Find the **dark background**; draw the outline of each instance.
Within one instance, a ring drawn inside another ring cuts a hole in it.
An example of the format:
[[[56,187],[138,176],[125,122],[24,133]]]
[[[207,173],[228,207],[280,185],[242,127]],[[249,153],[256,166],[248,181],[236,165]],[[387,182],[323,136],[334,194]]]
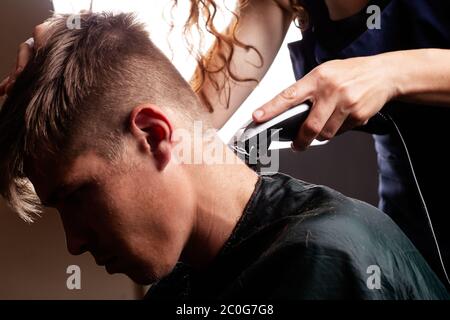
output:
[[[280,171],[306,181],[331,187],[350,197],[356,198],[367,202],[375,206],[378,206],[378,196],[377,192],[378,182],[376,156],[372,136],[363,132],[351,131],[333,139],[325,145],[310,147],[306,152],[294,153],[287,149],[280,151]]]

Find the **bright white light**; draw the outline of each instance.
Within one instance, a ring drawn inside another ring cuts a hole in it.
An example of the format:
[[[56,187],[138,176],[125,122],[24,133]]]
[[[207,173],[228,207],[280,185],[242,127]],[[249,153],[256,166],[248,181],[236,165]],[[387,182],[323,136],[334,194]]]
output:
[[[182,28],[189,12],[190,0],[178,0],[178,8],[173,12],[173,20],[171,15],[172,0],[93,0],[93,12],[105,11],[118,12],[134,12],[141,21],[146,24],[152,40],[170,59],[186,80],[190,79],[196,66],[195,59],[189,55],[182,33]],[[237,130],[246,122],[251,119],[252,111],[295,82],[288,50],[287,43],[301,39],[301,32],[292,24],[283,44],[271,67],[264,78],[250,96],[229,120],[219,134],[224,141],[228,141]],[[90,0],[53,0],[55,12],[60,13],[77,13],[83,9],[88,9],[90,5]],[[227,25],[231,18],[231,14],[222,7],[218,15],[217,25],[218,29],[224,29]],[[213,42],[214,37],[206,34],[203,50],[207,49]],[[237,0],[225,0],[226,8],[233,9]],[[174,30],[169,34],[169,21],[174,21]]]
[[[132,12],[136,14],[138,19],[145,24],[152,40],[166,55],[178,69],[185,79],[190,79],[196,67],[196,61],[189,53],[182,35],[183,26],[188,16],[190,5],[190,0],[179,0],[176,8],[172,11],[172,0],[160,0],[156,1],[152,0],[93,0],[92,5],[92,12],[99,12],[106,11],[115,13],[122,12]],[[90,6],[90,0],[81,1],[79,0],[53,0],[55,13],[77,13],[81,10],[87,10]],[[225,8],[221,8],[215,21],[219,30],[224,29],[228,24],[232,15]],[[205,34],[203,51],[211,46],[214,40],[213,36]],[[236,0],[226,0],[225,4],[227,8],[233,9]],[[170,28],[169,22],[174,22],[174,29],[169,34]],[[194,37],[194,43],[198,42]]]
[[[54,12],[63,14],[70,13],[78,13],[82,10],[86,10],[89,9],[91,0],[53,0]]]

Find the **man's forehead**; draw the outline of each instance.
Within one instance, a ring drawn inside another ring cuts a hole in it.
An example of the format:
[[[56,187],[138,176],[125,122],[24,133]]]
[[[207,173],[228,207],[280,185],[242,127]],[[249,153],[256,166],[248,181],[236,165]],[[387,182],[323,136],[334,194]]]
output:
[[[99,157],[93,152],[86,152],[73,158],[69,158],[64,156],[52,156],[34,157],[25,162],[25,173],[32,183],[39,197],[43,200],[56,188],[59,186],[69,184],[75,180],[81,178],[94,172],[97,173],[101,171],[101,165]]]

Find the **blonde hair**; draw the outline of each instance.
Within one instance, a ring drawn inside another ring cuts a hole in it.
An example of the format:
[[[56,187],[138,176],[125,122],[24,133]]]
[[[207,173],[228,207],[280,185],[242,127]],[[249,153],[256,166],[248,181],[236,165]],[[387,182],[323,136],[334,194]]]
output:
[[[61,161],[74,156],[89,148],[109,160],[116,158],[121,148],[121,139],[126,132],[130,112],[138,103],[149,102],[175,109],[180,116],[186,115],[186,119],[203,114],[201,104],[189,85],[165,56],[151,41],[143,25],[137,22],[132,14],[82,14],[80,28],[69,29],[66,24],[69,15],[54,16],[49,21],[51,26],[45,42],[17,79],[14,88],[0,109],[0,193],[14,210],[26,221],[31,222],[41,211],[41,204],[25,172],[24,164],[56,155]],[[183,109],[183,105],[189,106],[189,110]]]

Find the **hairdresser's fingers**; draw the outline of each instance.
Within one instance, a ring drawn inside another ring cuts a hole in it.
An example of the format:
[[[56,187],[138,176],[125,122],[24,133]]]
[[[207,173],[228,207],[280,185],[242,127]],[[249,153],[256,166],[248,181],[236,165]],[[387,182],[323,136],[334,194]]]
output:
[[[10,94],[12,89],[13,88],[15,83],[15,79],[9,81],[8,82],[5,89],[6,93],[6,94]]]
[[[16,79],[23,70],[31,58],[32,54],[32,50],[33,50],[27,42],[23,42],[19,47],[17,55],[16,62],[14,69],[10,73],[10,74],[0,85],[0,96],[5,94],[9,94],[12,89]]]
[[[30,60],[33,54],[33,49],[30,44],[29,45],[26,41],[19,46],[19,47],[16,64],[15,77],[17,77],[22,71],[28,63]]]
[[[322,141],[329,140],[333,138],[337,133],[342,126],[345,121],[348,117],[349,113],[344,110],[341,108],[336,108],[333,113],[324,126],[322,130],[318,136],[317,135],[317,140]]]
[[[33,33],[33,37],[35,42],[34,44],[34,48],[37,49],[41,47],[43,45],[46,33],[48,32],[50,25],[50,23],[49,22],[45,22],[40,24],[35,27]]]
[[[5,84],[4,87],[4,94],[9,94],[15,82],[15,66],[10,72],[8,77],[6,78],[8,79]]]
[[[349,115],[344,122],[341,127],[336,134],[337,135],[339,135],[345,132],[353,129],[357,127],[360,127],[366,125],[370,119],[364,120],[355,119],[355,118],[350,115]]]
[[[276,96],[271,100],[253,112],[253,119],[257,122],[264,122],[269,120],[283,112],[288,109],[306,101],[309,100],[313,92],[313,87],[308,78],[305,77],[286,89]]]
[[[8,75],[0,84],[0,97],[6,94],[6,86],[8,82],[10,77]]]
[[[15,81],[17,77],[23,70],[29,62],[32,57],[35,48],[39,48],[42,44],[46,33],[49,27],[49,23],[45,22],[34,27],[33,37],[19,45],[15,66],[13,71],[0,84],[0,97],[10,92],[14,85]]]
[[[314,103],[308,116],[305,120],[301,126],[296,138],[293,142],[292,147],[295,150],[301,151],[306,149],[312,142],[321,132],[329,119],[333,113],[335,109],[335,105],[329,101],[323,100],[319,100]]]

